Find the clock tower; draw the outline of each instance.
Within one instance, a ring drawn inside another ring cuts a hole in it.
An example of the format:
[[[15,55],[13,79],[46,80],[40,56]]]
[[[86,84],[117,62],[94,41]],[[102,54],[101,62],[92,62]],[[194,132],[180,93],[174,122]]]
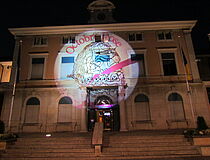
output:
[[[96,0],[89,4],[87,9],[90,11],[90,16],[89,23],[111,23],[115,22],[114,18],[113,17],[113,9],[115,9],[115,8],[114,4],[109,1],[105,0]]]

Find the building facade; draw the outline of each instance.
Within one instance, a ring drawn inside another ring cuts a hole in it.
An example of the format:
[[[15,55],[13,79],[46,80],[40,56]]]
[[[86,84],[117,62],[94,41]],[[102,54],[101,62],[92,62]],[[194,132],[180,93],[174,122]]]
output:
[[[66,26],[42,27],[20,28],[11,28],[10,31],[16,38],[16,44],[14,53],[11,83],[15,84],[13,88],[14,94],[14,103],[11,104],[12,93],[4,98],[1,119],[6,123],[7,129],[16,132],[43,132],[76,131],[80,132],[91,131],[95,122],[104,122],[104,126],[105,130],[112,130],[121,131],[147,129],[157,130],[162,129],[187,128],[194,128],[196,125],[196,120],[197,116],[203,116],[210,125],[210,117],[208,101],[208,96],[204,85],[200,79],[191,38],[191,30],[197,21],[169,21],[167,22],[150,22],[128,23],[97,24]]]

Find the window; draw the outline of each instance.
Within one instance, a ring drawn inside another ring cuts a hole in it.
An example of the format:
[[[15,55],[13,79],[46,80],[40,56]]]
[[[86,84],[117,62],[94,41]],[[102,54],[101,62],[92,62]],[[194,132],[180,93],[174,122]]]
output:
[[[101,39],[101,35],[95,35],[95,42],[101,42],[102,40]]]
[[[72,104],[72,100],[68,97],[66,96],[64,97],[59,100],[59,104]]]
[[[144,54],[131,54],[131,60],[134,61],[138,61],[139,69],[139,77],[144,77],[146,75],[145,68],[145,63]]]
[[[74,57],[62,57],[62,63],[74,63]]]
[[[148,97],[143,94],[140,94],[135,97],[135,102],[149,102],[149,101]]]
[[[141,33],[136,33],[135,35],[136,41],[142,41],[143,39],[143,34]]]
[[[61,65],[60,78],[63,79],[67,79],[71,78],[72,73],[73,71],[74,61],[74,57],[61,57]]]
[[[103,37],[103,42],[109,42],[110,40],[109,34],[108,33],[104,33],[102,39]]]
[[[36,46],[44,46],[48,44],[48,38],[46,37],[34,37],[34,40],[33,45]]]
[[[58,120],[56,120],[60,123],[71,122],[71,118],[72,106],[72,99],[70,97],[64,96],[66,97],[62,97],[59,101],[58,106]]]
[[[29,99],[26,104],[29,105],[40,105],[40,103],[39,99],[35,98],[37,97],[33,97]]]
[[[128,38],[129,41],[143,41],[143,33],[129,33]]]
[[[206,88],[208,97],[209,104],[210,102],[210,88]]]
[[[31,97],[26,103],[26,107],[25,118],[25,123],[38,123],[39,121],[39,117],[40,103],[39,99],[35,97]]]
[[[169,104],[170,110],[170,117],[172,121],[185,121],[185,116],[183,104],[183,100],[181,96],[177,93],[171,93],[168,97]]]
[[[62,39],[62,44],[64,44],[75,43],[75,36],[63,36]]]
[[[175,58],[174,53],[161,53],[162,62],[163,68],[164,76],[177,75],[177,70]]]
[[[171,32],[165,32],[165,39],[168,40],[172,40],[172,36]]]
[[[158,40],[172,40],[172,33],[170,32],[165,31],[161,31],[157,33],[157,36]]]
[[[164,32],[159,32],[158,35],[158,40],[164,40],[165,39]]]
[[[44,67],[45,58],[32,58],[32,62],[31,75],[31,79],[43,79]]]
[[[147,96],[143,94],[140,94],[136,96],[134,100],[135,104],[136,112],[136,121],[147,121],[151,120],[150,111],[149,104],[149,100]]]
[[[131,34],[129,34],[129,41],[135,41],[135,34],[133,33]]]

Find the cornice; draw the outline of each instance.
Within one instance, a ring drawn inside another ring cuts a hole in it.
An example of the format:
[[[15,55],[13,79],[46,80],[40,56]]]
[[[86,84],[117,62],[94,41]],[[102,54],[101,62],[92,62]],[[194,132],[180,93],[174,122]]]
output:
[[[78,25],[58,26],[36,27],[18,28],[9,28],[9,30],[12,34],[16,36],[37,35],[51,35],[62,34],[81,33],[87,31],[99,30],[103,30],[112,32],[123,31],[138,31],[159,30],[181,30],[179,29],[187,30],[191,31],[192,29],[195,25],[197,21],[193,20],[189,21],[172,21],[152,22],[147,22],[127,23],[123,23],[103,24],[98,24],[82,25]]]
[[[1,62],[0,63],[2,65],[12,65],[12,61],[3,61]]]

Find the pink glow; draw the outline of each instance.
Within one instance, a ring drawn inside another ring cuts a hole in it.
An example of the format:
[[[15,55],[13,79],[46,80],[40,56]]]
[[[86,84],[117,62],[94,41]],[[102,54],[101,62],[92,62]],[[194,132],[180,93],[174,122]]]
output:
[[[125,60],[109,68],[101,73],[102,74],[108,74],[122,68],[127,66],[133,63],[135,63],[135,61],[131,61],[131,59],[126,59],[128,60]]]
[[[94,107],[99,108],[110,108],[114,106],[113,104],[103,104],[101,105],[97,105]]]

